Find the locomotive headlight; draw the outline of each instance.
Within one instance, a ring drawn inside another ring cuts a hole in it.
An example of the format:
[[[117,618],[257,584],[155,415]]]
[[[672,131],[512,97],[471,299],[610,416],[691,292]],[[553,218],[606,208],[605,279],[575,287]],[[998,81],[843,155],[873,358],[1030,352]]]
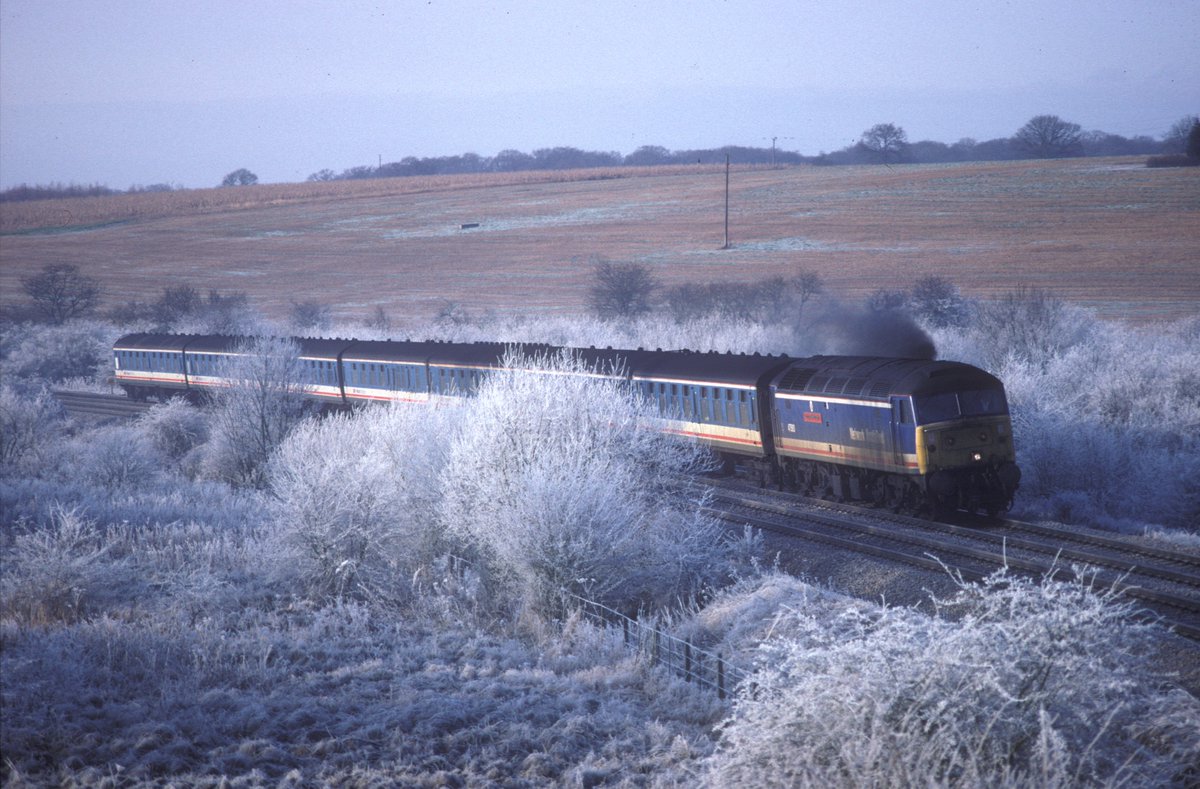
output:
[[[980,463],[983,459],[982,453],[977,452],[972,455],[973,460]]]

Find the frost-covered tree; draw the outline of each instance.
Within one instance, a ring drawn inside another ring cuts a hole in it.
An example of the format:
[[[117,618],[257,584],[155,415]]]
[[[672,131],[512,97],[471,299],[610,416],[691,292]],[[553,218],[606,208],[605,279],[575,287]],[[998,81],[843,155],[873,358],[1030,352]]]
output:
[[[101,427],[74,439],[67,454],[72,458],[71,467],[63,470],[71,477],[87,484],[99,491],[110,496],[146,488],[160,476],[165,460],[144,433],[119,425]]]
[[[171,398],[167,402],[154,405],[138,419],[139,426],[155,448],[165,457],[175,462],[179,462],[202,445],[208,439],[209,427],[207,419],[203,412],[181,398]]]
[[[298,571],[313,593],[321,597],[362,596],[377,600],[401,599],[408,593],[413,573],[442,549],[436,517],[440,475],[446,462],[449,435],[464,413],[461,406],[442,404],[432,407],[404,405],[370,409],[301,424],[282,445],[270,465],[269,478],[278,528],[297,553]]]
[[[529,360],[511,356],[504,361],[509,370],[493,374],[484,384],[453,441],[443,479],[442,516],[449,530],[473,546],[499,583],[536,611],[549,613],[560,610],[562,589],[618,604],[665,600],[688,594],[712,578],[723,551],[722,529],[699,510],[704,494],[677,490],[675,474],[699,467],[707,458],[697,447],[647,428],[649,413],[631,392],[614,380],[596,377],[578,358],[565,354],[547,359]]]
[[[1052,293],[1044,289],[1020,286],[996,300],[984,304],[978,312],[976,326],[983,333],[991,338],[990,352],[983,366],[997,370],[1004,359],[1010,357],[1044,366],[1057,354],[1081,342],[1090,331],[1089,320]]]
[[[1200,746],[1200,702],[1180,690],[1170,691],[1146,666],[1156,626],[1133,621],[1131,606],[1081,580],[1035,582],[1000,572],[978,585],[963,584],[957,595],[938,606],[955,617],[930,617],[911,609],[884,609],[875,614],[851,610],[833,623],[799,609],[776,623],[775,631],[789,634],[765,643],[758,671],[742,688],[706,777],[709,786],[1067,787],[1101,785],[1169,786],[1187,784],[1187,766]]]
[[[42,450],[58,441],[57,430],[63,415],[62,408],[56,399],[45,390],[23,395],[7,383],[0,387],[0,474],[12,474],[35,460]]]
[[[910,308],[916,315],[935,327],[962,326],[966,324],[970,315],[970,305],[953,283],[943,277],[932,275],[919,278],[912,287],[908,301]]]
[[[291,431],[311,410],[311,403],[305,398],[310,386],[303,382],[299,347],[294,341],[283,338],[257,338],[246,343],[223,369],[221,375],[234,383],[212,393],[213,406],[210,438],[205,459],[205,470],[209,476],[239,484],[261,487],[266,482],[266,462]]]
[[[72,321],[62,325],[37,325],[29,324],[13,327],[3,341],[5,354],[0,370],[4,377],[39,379],[50,382],[60,382],[73,378],[95,379],[110,372],[112,342],[118,334],[110,326],[90,321]]]

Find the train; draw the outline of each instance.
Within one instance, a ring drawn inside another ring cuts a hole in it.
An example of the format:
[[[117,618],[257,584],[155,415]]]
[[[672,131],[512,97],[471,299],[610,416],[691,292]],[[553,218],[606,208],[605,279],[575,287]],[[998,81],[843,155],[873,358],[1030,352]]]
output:
[[[534,344],[291,338],[299,352],[299,376],[307,397],[331,409],[369,402],[428,403],[471,396],[514,350],[529,358],[569,351],[597,374],[620,379],[650,405],[655,429],[705,445],[726,469],[753,476],[762,482],[836,500],[862,502],[914,513],[959,510],[997,514],[1010,508],[1020,481],[1004,385],[995,376],[968,364],[950,361],[866,356],[790,356],[674,350],[571,348]],[[119,338],[113,346],[114,379],[132,399],[182,395],[197,396],[230,385],[230,362],[250,352],[250,337],[138,333]]]

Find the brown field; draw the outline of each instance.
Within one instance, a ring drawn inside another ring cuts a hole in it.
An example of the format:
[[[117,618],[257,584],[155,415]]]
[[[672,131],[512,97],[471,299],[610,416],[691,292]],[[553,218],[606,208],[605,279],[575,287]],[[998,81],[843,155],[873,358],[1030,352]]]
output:
[[[106,304],[154,300],[169,284],[247,293],[265,312],[283,317],[292,301],[313,300],[332,305],[338,318],[366,317],[379,305],[394,319],[430,317],[447,299],[476,312],[580,312],[593,257],[647,263],[665,283],[750,280],[808,269],[817,271],[837,296],[856,301],[881,288],[905,288],[923,274],[946,276],[969,295],[987,297],[1023,285],[1050,288],[1065,299],[1097,308],[1105,316],[1142,323],[1200,314],[1200,169],[1147,169],[1140,158],[875,167],[733,169],[729,250],[722,250],[724,169],[708,166],[460,176],[247,187],[0,205],[0,305],[22,302],[20,279],[51,263],[73,263],[105,284]]]

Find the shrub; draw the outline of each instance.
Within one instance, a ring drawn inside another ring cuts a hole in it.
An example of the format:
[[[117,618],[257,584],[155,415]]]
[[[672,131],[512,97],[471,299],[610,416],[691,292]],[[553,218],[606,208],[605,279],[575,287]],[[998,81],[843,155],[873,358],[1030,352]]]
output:
[[[1001,571],[979,584],[963,584],[954,598],[937,603],[941,615],[931,618],[912,609],[884,609],[874,616],[851,610],[833,623],[795,610],[780,627],[793,635],[765,643],[754,679],[742,687],[706,777],[711,786],[991,786],[1166,785],[1186,783],[1189,764],[1200,744],[1200,704],[1186,693],[1166,690],[1144,661],[1157,627],[1131,620],[1132,606],[1080,579],[1070,582],[1024,580]]]
[[[1182,154],[1168,154],[1148,157],[1146,166],[1151,168],[1174,167],[1189,167],[1200,166],[1200,157],[1195,157]]]
[[[403,597],[411,575],[440,551],[440,530],[436,528],[438,479],[446,460],[449,434],[462,415],[461,408],[447,405],[432,407],[397,405],[302,423],[282,445],[270,465],[269,484],[276,501],[274,512],[279,531],[297,552],[298,570],[312,593],[320,597],[355,596],[386,600]]]
[[[123,562],[108,555],[111,547],[102,531],[73,512],[61,509],[55,511],[50,526],[17,533],[4,561],[5,571],[0,577],[0,606],[4,617],[34,624],[77,621],[88,616],[97,597],[103,597],[110,589],[114,575],[122,569]]]
[[[298,347],[293,341],[276,338],[258,338],[248,342],[222,371],[221,376],[237,383],[213,392],[211,439],[206,446],[203,467],[208,476],[235,484],[262,487],[266,481],[266,465],[272,453],[303,418],[312,411],[313,404],[306,399],[307,385],[303,383]]]
[[[977,312],[976,329],[982,336],[990,339],[983,365],[987,369],[999,369],[1007,357],[1045,367],[1058,354],[1084,341],[1092,327],[1093,319],[1083,310],[1069,306],[1047,290],[1021,286],[995,301],[984,303]]]
[[[55,382],[76,378],[98,379],[109,373],[112,343],[115,338],[114,330],[103,324],[77,321],[62,325],[21,327],[5,344],[6,352],[3,362],[3,375]]]
[[[507,369],[486,380],[458,434],[452,439],[443,480],[442,516],[449,530],[474,546],[500,586],[537,613],[558,612],[562,589],[628,607],[643,601],[659,602],[687,595],[713,578],[723,554],[722,529],[700,511],[700,496],[674,489],[675,475],[701,466],[707,459],[698,447],[641,427],[649,415],[633,394],[609,379],[596,379],[579,359],[566,353],[551,359],[506,358]]]
[[[931,275],[920,278],[912,287],[908,303],[914,315],[934,327],[963,326],[967,324],[971,314],[970,304],[950,281],[945,278]]]
[[[63,410],[57,400],[44,389],[32,394],[22,394],[6,383],[0,387],[0,473],[6,474],[13,473],[37,461],[45,450],[58,441],[57,433],[63,414]]]
[[[181,398],[172,398],[166,402],[154,405],[138,419],[138,424],[156,450],[171,461],[180,462],[187,455],[197,449],[207,440],[209,428],[206,415]]]
[[[60,469],[61,474],[71,479],[77,479],[112,496],[112,495],[145,487],[158,478],[164,466],[164,458],[145,435],[119,425],[102,427],[74,439],[72,450],[63,459],[71,465]]]

